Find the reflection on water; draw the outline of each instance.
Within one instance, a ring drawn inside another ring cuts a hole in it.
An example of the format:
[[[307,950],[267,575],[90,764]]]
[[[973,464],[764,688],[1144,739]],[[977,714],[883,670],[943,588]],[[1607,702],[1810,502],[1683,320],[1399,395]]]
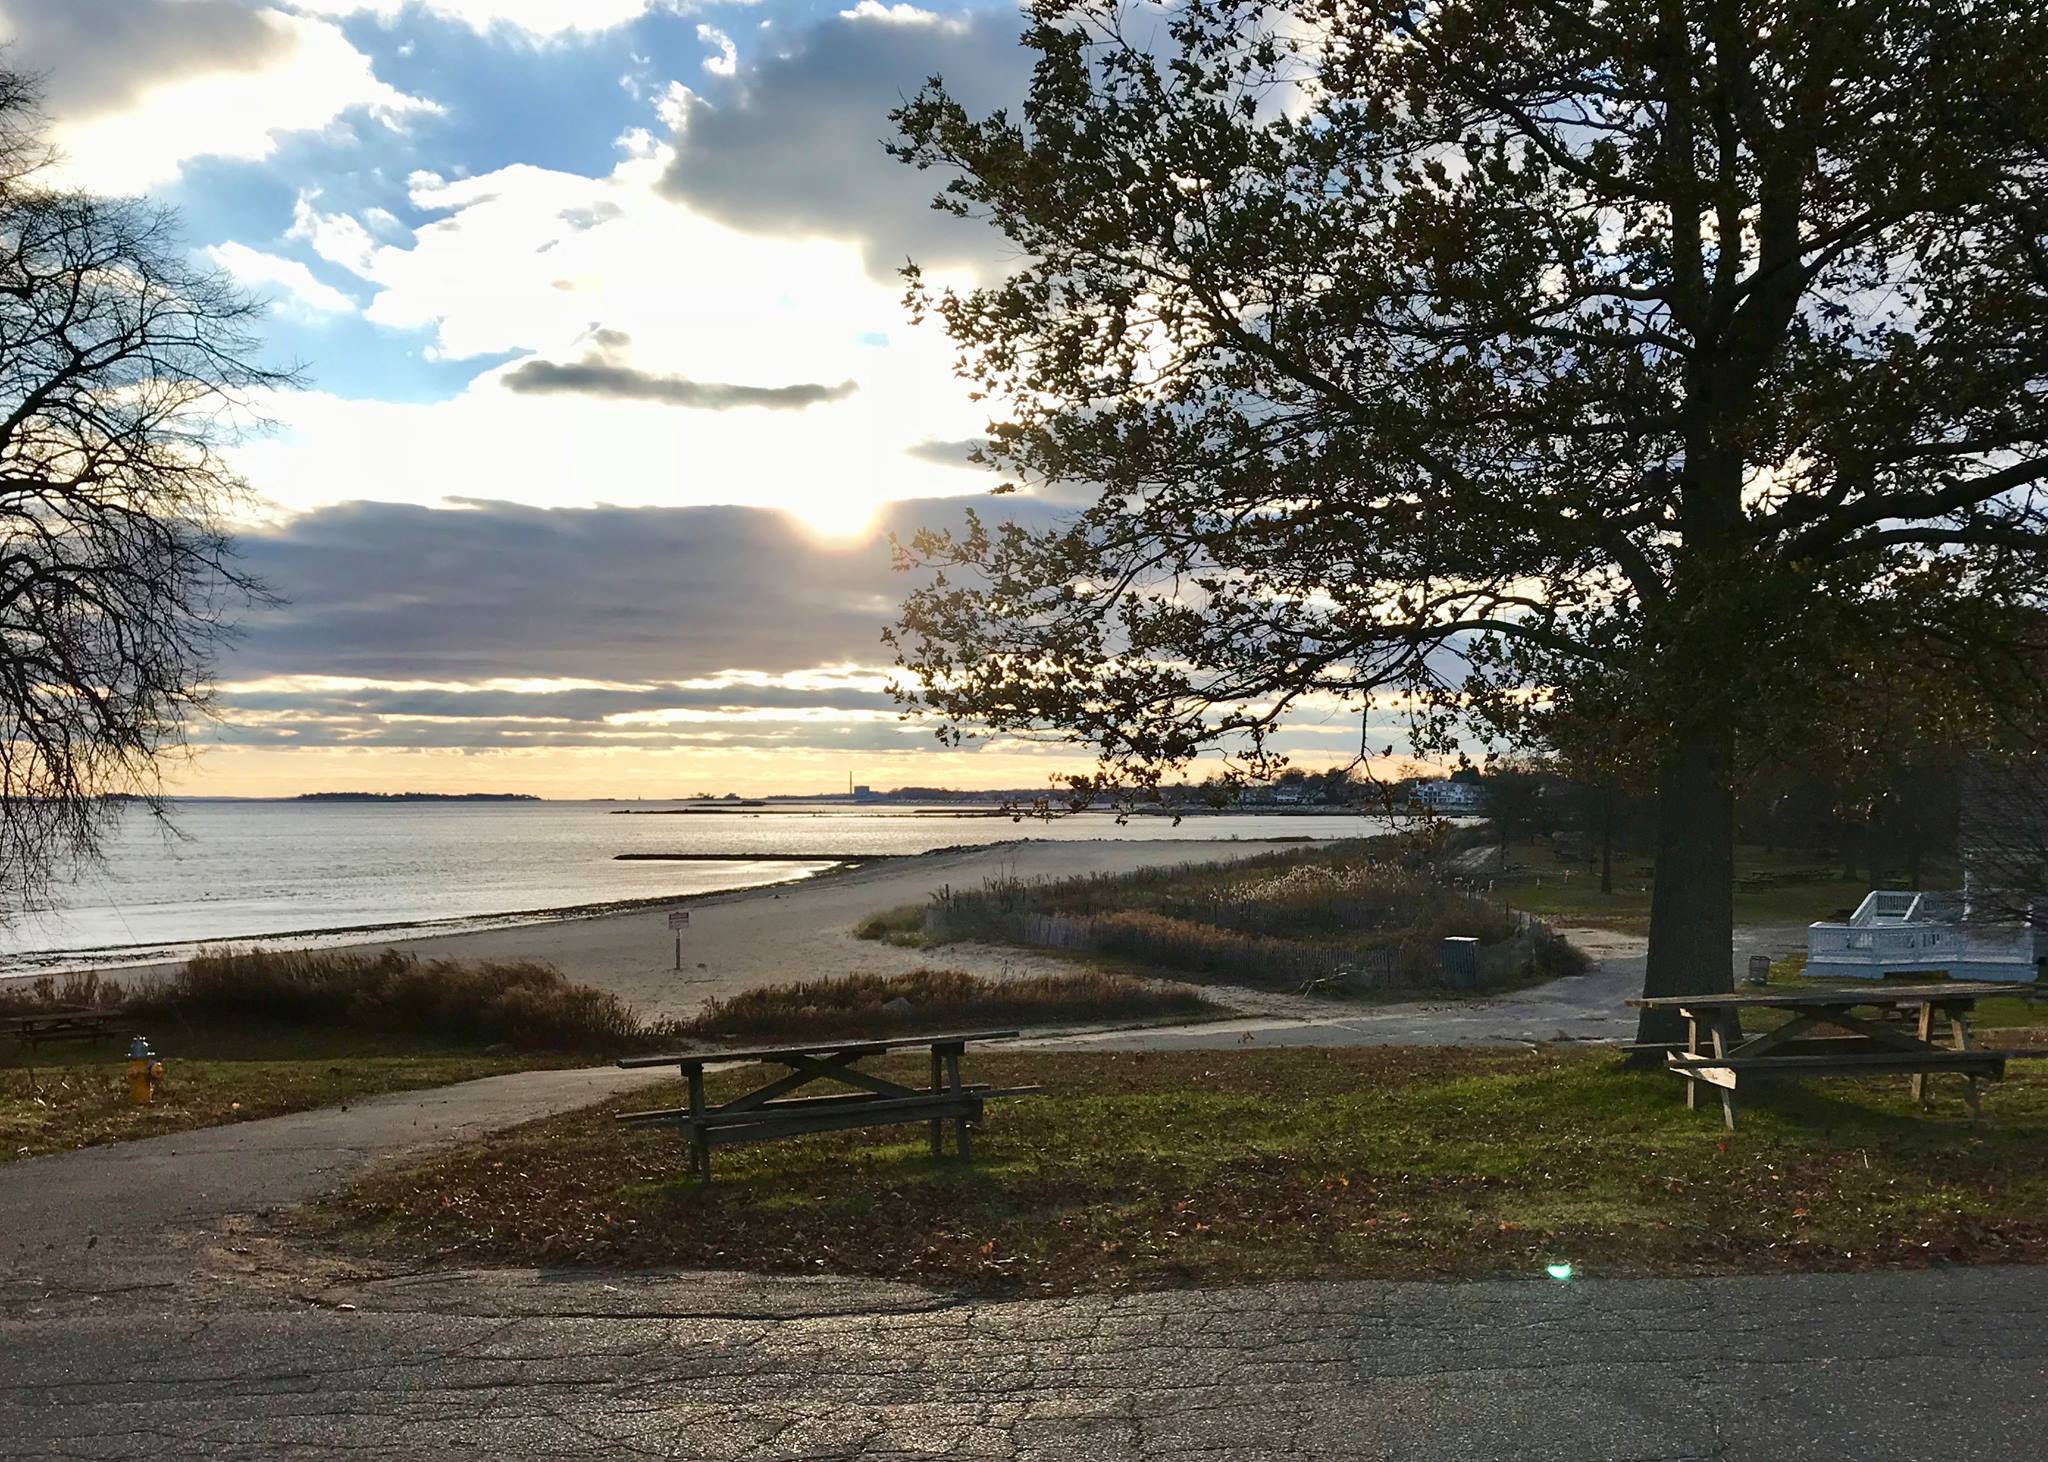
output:
[[[468,924],[519,912],[696,894],[808,877],[839,856],[902,854],[1023,837],[1177,839],[1359,836],[1378,825],[1355,814],[1238,814],[1135,818],[1125,827],[1105,812],[1019,825],[1004,817],[932,815],[961,810],[783,804],[679,816],[612,815],[677,805],[573,802],[458,803],[243,802],[201,799],[175,803],[176,835],[167,835],[139,810],[130,814],[109,843],[106,865],[59,889],[59,908],[0,931],[0,954],[12,969],[57,968],[162,955],[201,941],[422,924]],[[632,852],[806,855],[817,862],[618,862],[613,855]]]

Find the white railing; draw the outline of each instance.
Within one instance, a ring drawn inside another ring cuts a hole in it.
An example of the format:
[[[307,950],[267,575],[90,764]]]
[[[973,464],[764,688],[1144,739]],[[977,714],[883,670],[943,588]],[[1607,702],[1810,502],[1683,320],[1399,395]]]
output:
[[[1921,917],[1923,896],[1919,892],[1882,890],[1867,894],[1851,918],[1851,923],[1860,927],[1884,922],[1900,923],[1916,920]]]
[[[1868,895],[1848,923],[1818,922],[1809,926],[1807,972],[1811,975],[1838,975],[1877,979],[1890,972],[1946,972],[1957,978],[1985,978],[2028,981],[2036,978],[2035,940],[2031,929],[1921,921],[1927,906],[1922,895],[1903,891],[1878,891]]]

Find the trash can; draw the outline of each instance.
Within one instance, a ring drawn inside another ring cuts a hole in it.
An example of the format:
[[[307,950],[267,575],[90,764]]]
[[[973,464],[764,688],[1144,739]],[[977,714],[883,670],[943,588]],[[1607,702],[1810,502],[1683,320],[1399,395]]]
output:
[[[1460,990],[1474,990],[1478,983],[1478,939],[1470,937],[1449,937],[1442,940],[1440,959],[1449,987]]]
[[[1767,955],[1752,955],[1748,961],[1746,984],[1752,986],[1763,986],[1768,984],[1772,961]]]

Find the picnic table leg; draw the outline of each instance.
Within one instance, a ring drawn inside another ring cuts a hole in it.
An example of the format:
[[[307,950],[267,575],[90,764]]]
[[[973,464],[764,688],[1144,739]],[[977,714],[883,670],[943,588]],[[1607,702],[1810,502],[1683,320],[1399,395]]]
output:
[[[1732,1089],[1724,1086],[1719,1088],[1725,1126],[1731,1132],[1736,1129],[1735,1110],[1735,1097]],[[1713,1025],[1711,1034],[1715,1056],[1725,1059],[1726,1049],[1723,1024],[1718,1018]]]
[[[941,1055],[935,1047],[930,1056],[930,1084],[932,1092],[936,1095],[944,1089],[944,1078]],[[930,1155],[936,1159],[943,1154],[943,1121],[935,1117],[929,1124]]]
[[[1948,1012],[1953,1050],[1971,1050],[1969,1023],[1967,1014],[1963,1008],[1951,1007]],[[1974,1075],[1965,1075],[1965,1100],[1973,1117],[1981,1115],[1979,1078]]]
[[[700,1181],[708,1183],[711,1176],[708,1134],[700,1122],[705,1110],[705,1087],[702,1066],[691,1068],[688,1076],[690,1113],[692,1119],[690,1127],[690,1169]]]
[[[1926,1044],[1932,1044],[1933,1023],[1935,1008],[1931,1001],[1920,1005],[1917,1032],[1920,1041]],[[1911,1091],[1914,1100],[1923,1107],[1931,1106],[1929,1094],[1929,1079],[1927,1073],[1915,1073],[1911,1079]]]
[[[1698,1039],[1698,1020],[1689,1014],[1686,1020],[1686,1053],[1689,1058],[1696,1059],[1702,1054]],[[1687,1110],[1696,1110],[1699,1082],[1689,1069],[1687,1074],[1685,1096]]]
[[[958,1153],[963,1161],[971,1161],[972,1155],[970,1128],[967,1117],[963,1116],[955,1119]],[[956,1051],[949,1051],[945,1058],[948,1088],[956,1096],[961,1095],[960,1054]]]

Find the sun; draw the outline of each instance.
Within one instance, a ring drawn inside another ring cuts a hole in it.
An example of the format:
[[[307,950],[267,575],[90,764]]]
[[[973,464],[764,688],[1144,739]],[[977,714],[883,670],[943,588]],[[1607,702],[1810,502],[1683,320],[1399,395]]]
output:
[[[785,510],[813,540],[826,545],[852,546],[872,537],[878,521],[878,504],[853,493],[830,498],[821,498],[790,505]]]

